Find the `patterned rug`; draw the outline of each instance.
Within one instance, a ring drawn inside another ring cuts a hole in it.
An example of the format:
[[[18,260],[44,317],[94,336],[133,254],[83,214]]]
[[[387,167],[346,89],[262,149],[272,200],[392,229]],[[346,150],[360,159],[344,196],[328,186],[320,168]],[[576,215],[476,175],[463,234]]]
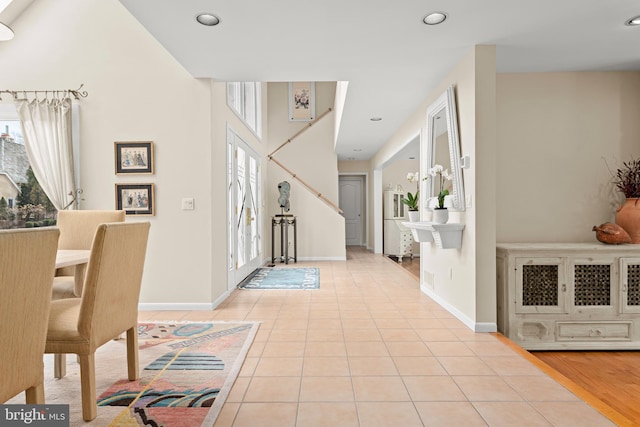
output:
[[[119,380],[98,397],[98,406],[113,406],[126,408],[115,419],[111,426],[129,426],[134,419],[138,425],[160,425],[176,427],[212,426],[237,376],[258,327],[257,323],[143,323],[139,324],[140,366],[145,366],[138,381]]]
[[[145,322],[139,324],[139,352],[140,380],[127,381],[126,340],[122,339],[109,342],[96,351],[96,387],[98,399],[98,417],[90,423],[83,423],[81,411],[79,367],[74,355],[67,356],[67,375],[61,380],[53,379],[52,355],[45,355],[45,399],[48,404],[70,404],[70,426],[156,426],[179,427],[212,426],[237,376],[258,329],[260,322]],[[6,403],[25,403],[23,394]]]
[[[239,285],[240,288],[247,289],[281,289],[285,290],[298,289],[319,289],[319,268],[259,268]]]

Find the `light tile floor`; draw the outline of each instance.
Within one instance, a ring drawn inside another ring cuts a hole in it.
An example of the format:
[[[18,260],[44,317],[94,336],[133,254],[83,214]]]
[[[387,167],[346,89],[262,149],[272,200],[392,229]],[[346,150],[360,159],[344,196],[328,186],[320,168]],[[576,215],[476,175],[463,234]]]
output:
[[[491,334],[476,334],[419,290],[418,279],[386,257],[350,247],[346,262],[289,263],[290,267],[315,266],[320,268],[320,290],[281,291],[237,290],[215,311],[140,312],[140,320],[253,320],[263,322],[237,379],[214,427],[298,427],[529,426],[613,426],[609,420]]]

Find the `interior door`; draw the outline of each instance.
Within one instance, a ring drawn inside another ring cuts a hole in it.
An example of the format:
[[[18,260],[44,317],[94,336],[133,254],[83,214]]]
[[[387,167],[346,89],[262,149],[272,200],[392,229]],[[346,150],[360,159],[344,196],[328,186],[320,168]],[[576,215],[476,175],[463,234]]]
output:
[[[257,153],[236,134],[229,128],[227,133],[228,147],[228,166],[229,192],[228,196],[229,258],[229,288],[233,288],[256,269],[260,267],[261,261],[261,253],[260,206],[259,199],[261,183],[260,158]]]
[[[363,203],[362,198],[362,188],[363,186],[362,177],[358,176],[341,176],[339,179],[339,203],[340,207],[343,211],[343,215],[345,219],[345,229],[346,245],[350,246],[354,245],[358,246],[362,246],[362,231],[363,227],[362,208]]]

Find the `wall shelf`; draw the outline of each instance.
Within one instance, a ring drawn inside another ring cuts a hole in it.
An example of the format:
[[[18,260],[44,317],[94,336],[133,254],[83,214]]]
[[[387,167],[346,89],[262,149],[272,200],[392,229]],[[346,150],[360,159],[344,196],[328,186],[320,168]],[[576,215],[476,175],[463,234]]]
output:
[[[435,243],[438,248],[445,249],[457,249],[461,248],[462,237],[462,233],[465,227],[465,224],[455,223],[439,224],[431,222],[420,221],[418,222],[404,222],[401,223],[411,230],[414,238],[417,242],[424,243]]]

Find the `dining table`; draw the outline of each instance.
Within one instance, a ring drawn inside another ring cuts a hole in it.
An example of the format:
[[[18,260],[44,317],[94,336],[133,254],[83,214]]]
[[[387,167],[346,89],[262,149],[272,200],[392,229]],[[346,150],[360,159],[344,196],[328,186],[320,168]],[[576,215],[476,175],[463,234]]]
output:
[[[56,256],[55,269],[64,267],[75,266],[74,285],[74,291],[75,295],[80,296],[82,293],[82,289],[85,271],[88,263],[91,251],[89,250],[58,250]]]
[[[55,269],[72,266],[75,266],[74,281],[74,294],[78,296],[82,296],[82,290],[86,268],[90,258],[91,250],[61,250],[57,250],[56,256]],[[54,354],[54,377],[58,379],[63,378],[66,373],[66,358],[64,354]]]

